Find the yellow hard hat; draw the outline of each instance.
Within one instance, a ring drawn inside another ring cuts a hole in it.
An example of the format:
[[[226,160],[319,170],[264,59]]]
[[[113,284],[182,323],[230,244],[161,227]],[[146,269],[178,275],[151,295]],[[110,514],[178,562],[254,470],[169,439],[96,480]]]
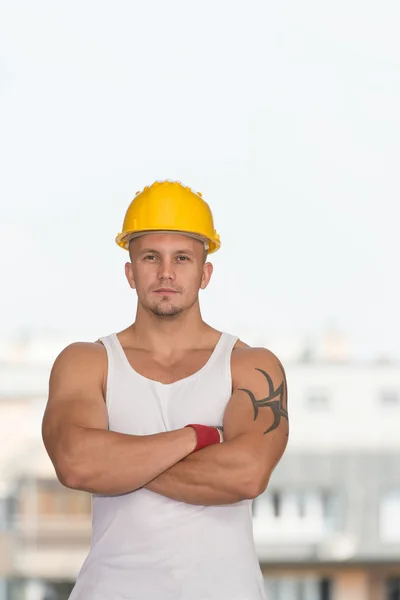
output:
[[[201,240],[207,243],[209,255],[218,250],[221,244],[219,236],[214,228],[213,217],[209,206],[202,198],[201,193],[192,191],[189,187],[185,187],[180,182],[162,181],[145,187],[143,191],[137,193],[127,210],[123,224],[122,232],[118,234],[115,241],[120,247],[129,250],[129,240],[138,235],[158,231],[183,233]]]

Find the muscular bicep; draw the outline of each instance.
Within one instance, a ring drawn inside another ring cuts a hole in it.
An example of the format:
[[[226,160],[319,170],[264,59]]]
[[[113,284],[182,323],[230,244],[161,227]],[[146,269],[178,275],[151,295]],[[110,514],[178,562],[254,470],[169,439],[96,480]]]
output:
[[[234,391],[227,405],[223,420],[224,440],[228,442],[232,440],[240,445],[248,461],[248,467],[251,472],[252,488],[252,497],[256,497],[265,490],[272,473],[282,456],[287,446],[289,429],[288,422],[287,392],[286,377],[282,366],[276,356],[264,349],[249,349],[238,352],[235,370]]]
[[[224,429],[224,439],[228,440],[245,433],[261,434],[267,437],[273,436],[287,440],[288,430],[287,382],[283,367],[278,359],[271,353],[263,349],[247,349],[242,352],[241,363],[237,368],[237,373],[234,392],[226,408],[223,425]]]
[[[60,462],[70,440],[74,428],[82,427],[104,429],[108,429],[108,417],[103,394],[103,379],[106,360],[104,348],[97,344],[76,343],[72,344],[62,351],[55,361],[51,372],[49,384],[49,396],[43,419],[42,428],[43,441],[51,459],[55,464]]]

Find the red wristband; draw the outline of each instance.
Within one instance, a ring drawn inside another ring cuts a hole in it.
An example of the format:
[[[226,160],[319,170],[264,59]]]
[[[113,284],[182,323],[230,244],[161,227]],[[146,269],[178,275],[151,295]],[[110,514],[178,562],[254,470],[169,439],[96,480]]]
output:
[[[210,445],[216,444],[222,442],[222,437],[219,430],[215,427],[211,426],[207,426],[199,424],[189,424],[184,427],[191,427],[195,429],[197,436],[197,444],[193,452]]]

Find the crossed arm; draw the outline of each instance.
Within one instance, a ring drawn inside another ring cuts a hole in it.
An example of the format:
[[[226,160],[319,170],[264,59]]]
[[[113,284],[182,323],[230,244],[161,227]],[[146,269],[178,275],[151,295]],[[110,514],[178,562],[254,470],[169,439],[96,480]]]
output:
[[[287,385],[283,367],[273,354],[263,349],[245,349],[242,354],[243,361],[238,371],[236,387],[226,409],[223,422],[224,443],[207,447],[186,457],[159,475],[145,486],[149,490],[176,500],[192,504],[209,505],[228,504],[236,502],[244,498],[254,498],[265,490],[273,470],[282,456],[286,447],[288,438]]]
[[[288,436],[287,392],[284,372],[277,358],[265,349],[242,348],[235,350],[234,391],[227,405],[223,420],[224,442],[193,453],[196,443],[196,432],[190,427],[152,435],[140,436],[108,431],[108,417],[103,394],[103,376],[107,372],[105,350],[98,344],[77,343],[66,348],[56,360],[51,373],[49,398],[42,424],[43,440],[61,483],[68,487],[94,493],[112,495],[125,493],[144,488],[182,502],[204,505],[230,504],[246,498],[254,498],[264,490],[272,472],[285,450]]]

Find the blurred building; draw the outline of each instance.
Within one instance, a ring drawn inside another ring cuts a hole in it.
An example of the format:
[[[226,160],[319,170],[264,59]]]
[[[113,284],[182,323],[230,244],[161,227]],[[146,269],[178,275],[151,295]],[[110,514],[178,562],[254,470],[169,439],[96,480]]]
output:
[[[271,600],[400,600],[400,441],[399,430],[400,408],[400,372],[398,364],[358,363],[321,360],[317,362],[297,362],[287,366],[290,400],[291,433],[288,449],[272,478],[266,492],[255,501],[253,506],[255,539]]]
[[[254,534],[269,600],[400,600],[400,436],[398,432],[400,415],[400,370],[398,364],[387,361],[354,362],[349,359],[345,344],[335,335],[329,335],[317,351],[309,348],[285,363],[289,387],[291,429],[289,446],[284,457],[274,473],[266,492],[253,502]],[[53,467],[42,445],[40,430],[47,393],[49,367],[55,356],[68,340],[54,340],[50,344],[26,339],[18,342],[9,353],[0,350],[0,600],[66,600],[89,547],[91,502],[90,495],[65,488],[56,480]]]
[[[53,360],[60,350],[72,340],[58,336],[33,336],[24,335],[0,345],[0,600],[67,600],[77,573],[87,553],[90,538],[91,495],[64,488],[56,479],[53,466],[44,449],[41,440],[41,423],[47,397],[49,371]]]

